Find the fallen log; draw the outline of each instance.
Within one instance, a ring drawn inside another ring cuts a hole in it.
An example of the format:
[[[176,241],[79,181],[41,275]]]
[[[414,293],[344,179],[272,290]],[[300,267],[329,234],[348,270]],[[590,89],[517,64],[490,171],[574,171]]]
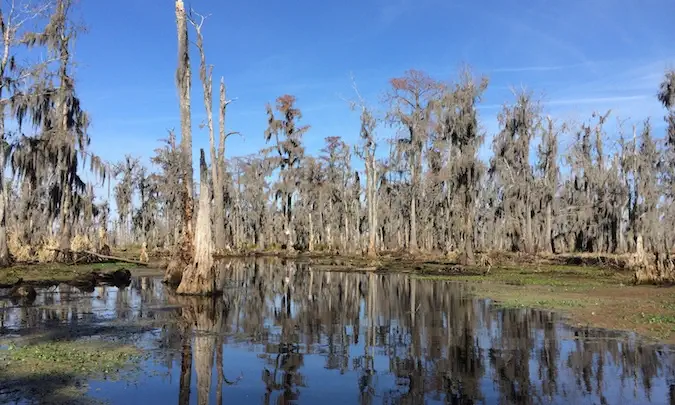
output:
[[[111,260],[133,264],[141,266],[148,266],[148,263],[131,259],[128,259],[116,256],[102,254],[91,251],[85,250],[80,251],[69,251],[70,254],[79,255],[89,255],[100,259],[107,260]],[[65,253],[60,249],[50,249],[59,253]]]
[[[146,262],[140,261],[114,256],[101,254],[89,251],[82,251],[80,252],[73,252],[76,253],[83,253],[98,257],[102,259],[112,260],[129,263],[138,265],[142,266],[146,266],[149,264]]]

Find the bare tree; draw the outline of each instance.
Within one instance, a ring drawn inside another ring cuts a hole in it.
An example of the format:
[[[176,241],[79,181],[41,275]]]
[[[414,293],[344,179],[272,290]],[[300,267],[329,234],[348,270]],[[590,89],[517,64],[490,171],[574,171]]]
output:
[[[212,105],[213,106],[212,65],[207,66],[205,57],[203,36],[201,30],[206,17],[193,12],[200,21],[190,18],[191,23],[195,29],[197,38],[196,44],[200,55],[200,79],[202,83],[204,96],[204,102],[207,118],[207,126],[209,134],[211,162],[211,173],[214,208],[212,212],[215,234],[215,251],[222,254],[226,249],[227,245],[225,232],[224,199],[224,182],[225,172],[224,159],[226,138],[236,132],[226,133],[225,123],[226,109],[230,101],[226,100],[226,93],[224,79],[221,79],[220,87],[219,130],[219,143],[216,147],[214,132]]]
[[[200,183],[199,206],[197,218],[194,261],[185,271],[176,293],[190,295],[211,295],[217,293],[221,287],[218,283],[213,262],[213,255],[214,251],[211,228],[211,195],[208,175],[208,171],[203,148],[200,151]]]
[[[354,90],[358,100],[349,102],[352,110],[360,110],[360,115],[361,127],[360,131],[361,145],[356,150],[357,155],[365,161],[366,181],[366,192],[368,232],[368,245],[367,252],[369,256],[376,256],[377,252],[376,241],[378,229],[377,212],[377,195],[376,191],[378,174],[376,170],[375,160],[375,156],[377,145],[374,134],[377,123],[372,111],[366,104],[357,87],[355,82],[352,80]]]
[[[182,204],[183,208],[182,227],[182,241],[180,262],[190,262],[192,258],[193,242],[192,218],[193,214],[193,195],[192,142],[191,99],[191,73],[188,42],[187,18],[183,0],[176,0],[175,7],[178,42],[178,63],[176,77],[176,83],[179,97],[181,128],[181,146],[182,178],[184,192]]]

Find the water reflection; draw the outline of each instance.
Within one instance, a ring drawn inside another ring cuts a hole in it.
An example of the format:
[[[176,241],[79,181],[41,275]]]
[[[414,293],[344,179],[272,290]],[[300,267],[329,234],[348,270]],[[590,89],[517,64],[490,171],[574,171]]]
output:
[[[313,272],[310,265],[274,260],[230,261],[221,264],[220,275],[226,282],[224,296],[214,299],[175,296],[164,289],[158,278],[136,278],[127,289],[101,288],[84,295],[66,289],[41,293],[33,307],[5,309],[2,313],[3,333],[27,334],[36,329],[57,330],[61,327],[95,328],[95,334],[115,334],[124,324],[154,356],[143,365],[146,372],[137,384],[114,382],[91,382],[91,395],[117,403],[174,402],[180,403],[355,404],[533,404],[550,403],[603,404],[628,403],[675,404],[675,359],[669,347],[649,345],[610,331],[578,330],[562,325],[555,314],[526,310],[494,310],[487,301],[472,299],[466,285],[412,279],[404,275]]]

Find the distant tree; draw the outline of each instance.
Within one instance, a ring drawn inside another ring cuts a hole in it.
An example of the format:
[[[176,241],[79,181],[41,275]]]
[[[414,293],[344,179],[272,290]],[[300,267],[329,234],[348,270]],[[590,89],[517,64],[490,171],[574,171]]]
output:
[[[484,169],[477,156],[478,151],[485,137],[479,132],[477,105],[488,84],[487,78],[483,77],[479,81],[475,81],[470,72],[466,70],[461,73],[460,81],[446,90],[438,105],[438,121],[440,137],[445,140],[449,149],[447,156],[447,169],[449,183],[447,187],[448,196],[451,206],[456,199],[458,205],[461,209],[459,215],[463,220],[461,235],[461,239],[464,243],[462,251],[463,261],[468,264],[473,264],[474,260],[475,240],[475,231],[474,224],[479,191],[480,180]]]
[[[559,186],[559,180],[560,172],[557,160],[558,156],[558,137],[560,132],[564,132],[565,126],[560,127],[555,124],[554,120],[550,117],[546,117],[546,127],[541,133],[541,140],[537,152],[538,161],[537,166],[542,184],[541,202],[545,211],[544,242],[543,247],[546,252],[551,253],[555,252],[555,247],[553,229],[553,206]]]
[[[299,182],[299,168],[304,155],[304,148],[302,144],[302,137],[309,130],[310,126],[298,126],[297,122],[302,118],[302,112],[295,106],[296,98],[291,95],[284,95],[277,98],[276,111],[282,116],[277,119],[271,106],[267,104],[268,127],[265,132],[265,139],[267,143],[274,137],[275,144],[267,151],[276,151],[273,161],[280,171],[278,190],[282,197],[282,210],[284,218],[284,233],[286,237],[286,248],[290,251],[294,250],[295,238],[293,224],[293,197]]]
[[[498,118],[502,129],[493,142],[494,155],[491,161],[490,170],[502,187],[502,196],[503,212],[506,217],[512,250],[534,253],[534,244],[533,223],[535,197],[534,192],[534,174],[529,159],[531,141],[536,137],[540,127],[540,105],[533,101],[531,94],[521,93],[516,96],[516,104],[512,107],[506,106]]]
[[[124,225],[124,235],[122,235],[123,240],[128,243],[132,242],[131,238],[132,220],[132,207],[133,195],[137,185],[139,171],[141,168],[139,159],[134,158],[130,155],[126,155],[124,160],[118,163],[113,166],[113,176],[120,179],[114,187],[117,212],[119,217],[120,223]]]
[[[367,106],[357,87],[355,82],[353,82],[353,88],[358,99],[349,103],[352,110],[358,110],[360,113],[360,134],[361,144],[356,149],[357,156],[364,160],[366,176],[366,193],[368,236],[368,243],[367,252],[370,257],[377,255],[377,245],[376,245],[378,229],[377,211],[377,182],[378,174],[376,168],[375,154],[377,149],[377,143],[375,139],[374,132],[376,128],[377,121],[370,107]]]
[[[410,174],[410,233],[407,246],[413,251],[418,250],[417,208],[421,190],[422,161],[424,149],[428,136],[428,132],[431,127],[430,122],[431,109],[429,107],[431,102],[437,99],[444,87],[425,73],[417,70],[409,70],[401,77],[390,79],[390,89],[386,96],[390,109],[387,116],[391,123],[399,126],[403,132],[402,136],[399,140],[398,146],[407,157]]]

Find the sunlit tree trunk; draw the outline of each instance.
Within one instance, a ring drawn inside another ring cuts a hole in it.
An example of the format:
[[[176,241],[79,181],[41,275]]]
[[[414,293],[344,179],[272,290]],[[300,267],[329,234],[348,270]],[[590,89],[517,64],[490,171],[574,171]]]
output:
[[[206,164],[204,150],[200,149],[200,184],[199,207],[197,218],[194,259],[192,265],[187,267],[177,290],[178,294],[201,295],[210,295],[216,293],[220,287],[217,283],[213,261],[213,245],[211,227],[210,209],[211,193],[208,177],[208,169]]]
[[[193,184],[192,152],[191,91],[191,73],[189,55],[187,20],[183,0],[176,0],[175,7],[178,43],[178,64],[176,76],[176,80],[179,99],[181,127],[181,139],[180,143],[183,181],[183,202],[181,262],[190,262],[193,246],[193,226],[192,222],[193,214],[193,197],[194,193]]]

